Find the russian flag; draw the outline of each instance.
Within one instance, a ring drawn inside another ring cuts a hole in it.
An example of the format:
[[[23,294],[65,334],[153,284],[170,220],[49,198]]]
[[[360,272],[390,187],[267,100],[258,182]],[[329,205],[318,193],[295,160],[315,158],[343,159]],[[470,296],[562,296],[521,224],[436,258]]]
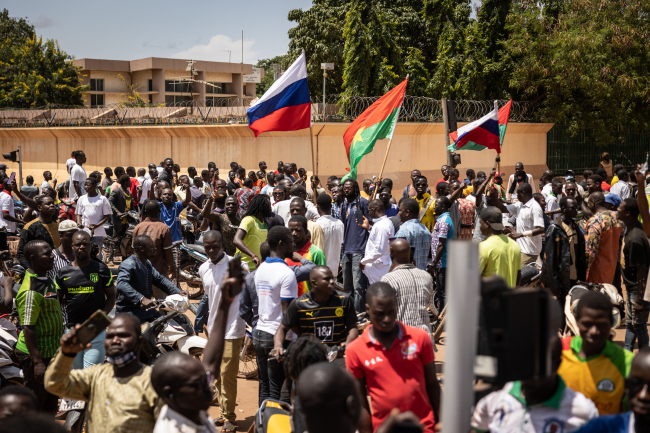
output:
[[[250,128],[254,133],[256,137],[265,131],[290,131],[303,129],[311,127],[311,104],[307,78],[306,58],[304,51],[301,55],[252,107],[246,109]]]
[[[450,138],[456,142],[448,147],[450,151],[460,150],[476,150],[493,149],[500,153],[501,151],[500,141],[499,114],[498,106],[495,100],[495,107],[491,112],[481,118],[458,129],[457,131],[450,133]]]

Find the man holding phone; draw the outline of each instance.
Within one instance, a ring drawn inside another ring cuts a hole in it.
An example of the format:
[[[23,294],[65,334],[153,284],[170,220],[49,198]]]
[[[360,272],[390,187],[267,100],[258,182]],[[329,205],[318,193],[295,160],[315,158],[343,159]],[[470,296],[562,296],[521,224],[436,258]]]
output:
[[[77,231],[72,237],[72,247],[76,259],[69,265],[58,270],[55,280],[59,302],[64,305],[66,310],[65,325],[69,329],[78,324],[83,324],[96,310],[102,310],[108,315],[115,304],[116,296],[114,284],[110,270],[104,263],[97,260],[92,260],[90,253],[92,245],[91,236],[85,231]],[[103,363],[105,355],[104,342],[105,331],[99,334],[90,342],[91,348],[85,349],[77,354],[73,363],[73,369],[80,369]]]
[[[235,410],[237,394],[237,378],[239,363],[239,355],[246,329],[244,320],[239,316],[239,294],[227,297],[234,298],[227,312],[227,321],[223,357],[220,368],[216,373],[216,385],[219,405],[221,412],[217,423],[223,423],[223,431],[234,431],[233,423],[236,418]],[[237,257],[235,259],[225,254],[222,234],[214,229],[204,233],[203,240],[205,250],[209,260],[202,264],[198,271],[208,298],[209,308],[208,325],[209,335],[213,333],[216,319],[218,314],[225,314],[217,309],[222,299],[222,283],[226,275],[237,279],[244,273],[248,273],[248,266]]]

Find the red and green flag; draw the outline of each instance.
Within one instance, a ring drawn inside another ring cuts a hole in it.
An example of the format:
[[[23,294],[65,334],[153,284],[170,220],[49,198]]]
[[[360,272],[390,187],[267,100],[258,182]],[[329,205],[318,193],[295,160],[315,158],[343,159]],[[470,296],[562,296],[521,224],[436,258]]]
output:
[[[356,180],[357,174],[357,167],[363,156],[369,153],[373,150],[376,141],[382,139],[392,139],[398,118],[400,109],[403,102],[408,81],[408,76],[404,81],[379,99],[367,109],[348,127],[343,136],[346,151],[350,165],[350,172],[343,179],[351,178]]]

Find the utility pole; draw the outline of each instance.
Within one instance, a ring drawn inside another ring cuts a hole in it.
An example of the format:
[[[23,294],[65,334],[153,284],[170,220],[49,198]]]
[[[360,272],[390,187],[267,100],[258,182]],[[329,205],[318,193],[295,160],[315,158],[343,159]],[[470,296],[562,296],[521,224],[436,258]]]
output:
[[[447,104],[447,99],[443,97],[441,101],[442,105],[443,115],[443,119],[445,138],[445,146],[447,157],[447,164],[450,168],[453,164],[452,157],[452,152],[447,148],[450,146],[449,129],[448,119]]]

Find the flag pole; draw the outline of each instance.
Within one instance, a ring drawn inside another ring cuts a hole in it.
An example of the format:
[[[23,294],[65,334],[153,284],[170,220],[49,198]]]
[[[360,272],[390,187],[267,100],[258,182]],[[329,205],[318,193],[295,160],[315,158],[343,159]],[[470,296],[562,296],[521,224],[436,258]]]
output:
[[[395,130],[397,126],[397,122],[399,121],[399,116],[401,109],[401,104],[400,104],[395,121],[389,140],[383,162],[380,171],[378,179],[381,183],[383,173],[389,152]],[[371,197],[370,195],[370,200],[374,200],[377,195],[380,186],[376,186],[373,190]],[[407,74],[406,78],[407,82],[410,74]],[[403,99],[402,102],[403,105]]]
[[[495,161],[498,175],[500,175],[500,147],[501,143],[499,143],[499,152],[497,152],[497,156]],[[498,107],[498,102],[496,99],[494,102],[494,107],[497,113],[497,117],[498,115],[499,110]]]
[[[387,162],[387,157],[389,153],[390,147],[392,142],[392,138],[391,136],[388,143],[387,148],[383,162],[380,171],[378,179],[379,180],[381,181],[386,162]],[[373,201],[375,197],[380,186],[376,186],[373,191],[372,195],[370,199]]]
[[[317,170],[316,159],[315,153],[313,147],[313,128],[310,123],[310,145],[312,164],[312,170],[314,178],[317,176]]]

